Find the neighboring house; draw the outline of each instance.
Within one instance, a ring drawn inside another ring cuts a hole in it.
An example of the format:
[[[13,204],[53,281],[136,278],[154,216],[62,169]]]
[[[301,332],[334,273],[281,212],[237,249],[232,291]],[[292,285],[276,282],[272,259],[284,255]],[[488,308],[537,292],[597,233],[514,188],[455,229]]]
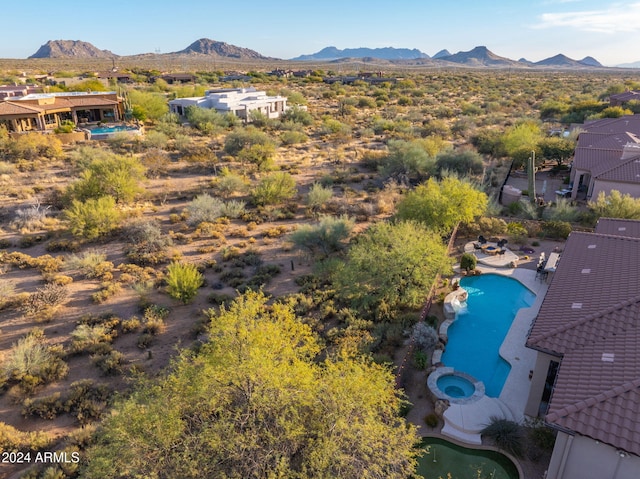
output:
[[[640,101],[640,91],[635,90],[631,90],[617,94],[613,94],[609,96],[609,100],[610,106],[622,106],[626,105],[629,101]]]
[[[206,91],[204,97],[178,98],[169,102],[170,111],[184,117],[188,106],[194,106],[200,108],[214,109],[220,113],[231,113],[247,122],[251,122],[251,112],[259,112],[270,118],[278,118],[287,108],[287,98],[282,96],[269,96],[263,91],[259,91],[252,87],[247,88],[235,88],[210,90]]]
[[[37,85],[24,84],[22,85],[18,85],[0,86],[0,100],[10,98],[21,97],[32,93],[36,93],[42,91],[41,87]]]
[[[608,195],[611,190],[617,190],[624,194],[629,194],[636,198],[640,198],[640,115],[629,115],[618,118],[609,118],[586,123],[578,127],[583,130],[579,135],[570,177],[573,188],[571,196],[574,200],[579,190],[585,192],[588,199],[596,197],[601,191]]]
[[[32,94],[0,102],[0,125],[4,124],[10,132],[43,131],[54,129],[64,121],[69,120],[76,124],[83,123],[120,121],[123,117],[123,100],[114,92],[64,92],[62,93],[42,93]]]
[[[180,83],[195,83],[196,79],[196,75],[189,73],[170,73],[151,78],[154,83],[157,79],[161,79],[165,81],[169,84]]]
[[[530,392],[525,414],[543,417],[558,433],[546,479],[582,479],[587,478],[638,479],[640,469],[640,220],[600,219],[594,233],[574,232],[569,236],[554,276],[529,334],[527,346],[537,352],[537,360],[532,375]]]

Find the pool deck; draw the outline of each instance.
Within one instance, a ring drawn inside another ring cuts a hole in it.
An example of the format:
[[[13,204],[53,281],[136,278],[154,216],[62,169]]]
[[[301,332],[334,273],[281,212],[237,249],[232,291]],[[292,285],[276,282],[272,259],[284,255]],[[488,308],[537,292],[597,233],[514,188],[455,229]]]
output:
[[[518,264],[520,257],[507,247],[504,248],[505,252],[502,254],[492,254],[486,253],[481,249],[476,249],[474,245],[475,241],[465,243],[464,252],[474,254],[480,264],[490,267],[496,267],[507,268]],[[499,250],[497,243],[487,242],[486,245],[495,247]]]
[[[524,419],[524,411],[530,388],[529,372],[535,368],[536,352],[525,347],[529,330],[540,308],[548,287],[546,283],[536,279],[536,274],[534,270],[499,267],[490,267],[483,265],[476,268],[483,273],[496,273],[516,279],[537,295],[533,306],[519,310],[499,350],[501,356],[511,364],[511,370],[498,399],[485,396],[478,401],[468,404],[451,404],[444,414],[445,425],[442,430],[442,434],[470,444],[481,444],[480,432],[491,420],[494,416],[520,422]]]

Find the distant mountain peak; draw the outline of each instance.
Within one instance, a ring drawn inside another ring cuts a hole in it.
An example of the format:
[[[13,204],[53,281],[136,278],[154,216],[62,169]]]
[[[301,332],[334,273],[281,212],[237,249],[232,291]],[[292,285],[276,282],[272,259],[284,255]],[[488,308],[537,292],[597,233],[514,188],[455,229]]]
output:
[[[79,58],[111,58],[119,56],[107,50],[101,50],[90,43],[78,40],[50,40],[39,48],[39,50],[28,58],[68,58],[72,57]]]
[[[447,49],[443,49],[436,53],[432,58],[435,59],[440,59],[446,57],[451,56],[451,54]]]
[[[255,51],[247,48],[240,47],[223,42],[213,40],[206,38],[202,38],[197,40],[184,49],[174,53],[179,54],[192,54],[213,55],[230,58],[259,59],[266,59],[268,58]]]
[[[499,56],[490,51],[486,46],[477,46],[468,52],[459,52],[441,59],[450,62],[464,64],[470,66],[482,66],[503,67],[517,65],[516,61],[503,57]]]
[[[367,58],[374,59],[397,60],[429,59],[431,57],[417,49],[397,48],[393,47],[373,48],[365,48],[367,47],[339,49],[334,46],[329,46],[313,54],[304,55],[291,59],[295,61],[334,60],[349,58],[357,58],[362,59]]]
[[[582,60],[578,61],[570,58],[563,54],[558,54],[554,56],[534,63],[534,65],[540,66],[553,67],[596,67],[601,68],[602,66],[598,61],[591,57],[586,57]]]
[[[590,56],[588,56],[579,61],[579,63],[581,63],[585,65],[597,67],[603,67],[603,65],[594,58]]]

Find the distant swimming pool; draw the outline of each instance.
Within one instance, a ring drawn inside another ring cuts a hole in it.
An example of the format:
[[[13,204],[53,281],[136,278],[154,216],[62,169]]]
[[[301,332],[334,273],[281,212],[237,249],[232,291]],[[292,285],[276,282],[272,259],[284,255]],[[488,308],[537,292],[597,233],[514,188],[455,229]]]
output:
[[[448,340],[442,361],[445,365],[470,375],[484,383],[486,395],[498,398],[512,366],[499,355],[500,347],[519,309],[531,306],[535,300],[535,295],[518,281],[501,275],[491,274],[484,274],[479,276],[464,277],[459,284],[468,292],[467,311],[459,312],[456,320],[448,329]]]
[[[134,126],[124,125],[113,125],[111,126],[104,126],[92,128],[89,129],[92,139],[104,139],[109,138],[114,135],[121,132],[132,133],[140,134],[140,129]]]

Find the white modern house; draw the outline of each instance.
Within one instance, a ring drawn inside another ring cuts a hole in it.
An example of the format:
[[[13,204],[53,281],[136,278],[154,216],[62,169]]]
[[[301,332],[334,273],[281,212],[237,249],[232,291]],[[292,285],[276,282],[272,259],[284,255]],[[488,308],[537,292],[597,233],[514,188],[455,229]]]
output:
[[[169,102],[170,111],[184,117],[188,106],[195,106],[199,108],[214,109],[220,113],[231,113],[247,122],[251,122],[251,112],[259,112],[270,118],[277,118],[287,110],[287,98],[282,96],[269,96],[263,91],[259,91],[252,87],[246,88],[236,88],[207,90],[204,97],[191,97],[174,99]]]

